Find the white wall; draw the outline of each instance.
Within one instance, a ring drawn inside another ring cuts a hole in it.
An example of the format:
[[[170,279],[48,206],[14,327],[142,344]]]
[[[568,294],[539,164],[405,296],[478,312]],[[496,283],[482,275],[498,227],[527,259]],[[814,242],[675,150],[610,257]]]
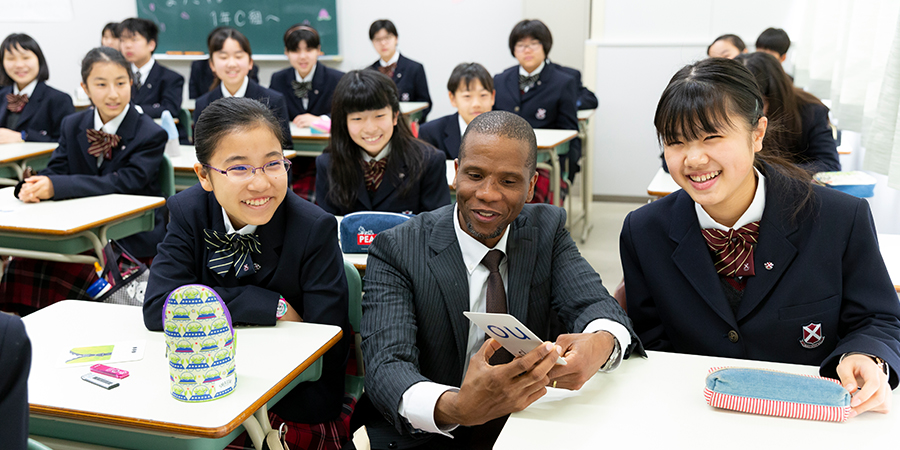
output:
[[[585,42],[589,35],[590,29],[590,0],[559,0],[555,1],[539,0],[524,0],[523,19],[538,19],[543,21],[551,31],[553,38],[553,46],[550,53],[550,58],[556,63],[583,71],[585,66],[584,55]]]

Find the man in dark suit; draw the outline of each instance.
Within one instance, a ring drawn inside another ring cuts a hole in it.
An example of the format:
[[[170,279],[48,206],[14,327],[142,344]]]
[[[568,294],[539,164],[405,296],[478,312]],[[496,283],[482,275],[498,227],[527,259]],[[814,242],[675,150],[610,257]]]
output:
[[[0,312],[0,377],[0,425],[0,435],[3,439],[3,448],[24,450],[27,446],[29,409],[27,391],[27,380],[29,375],[31,362],[31,345],[21,320],[15,316]]]
[[[373,404],[382,413],[366,425],[373,449],[424,446],[428,448],[491,448],[509,412],[519,411],[546,393],[545,385],[577,390],[598,370],[610,371],[632,352],[644,352],[623,311],[605,290],[598,275],[581,256],[565,228],[565,211],[548,205],[524,205],[532,197],[536,180],[536,141],[532,128],[520,116],[498,110],[479,115],[468,125],[457,162],[457,205],[422,214],[400,226],[378,234],[370,248],[361,329],[362,349],[367,369],[366,390]],[[545,344],[511,362],[490,365],[506,351],[465,318],[463,311],[508,312],[546,340],[551,310],[556,312],[571,334],[560,335],[555,346]],[[566,359],[567,365],[553,365],[560,354]]]

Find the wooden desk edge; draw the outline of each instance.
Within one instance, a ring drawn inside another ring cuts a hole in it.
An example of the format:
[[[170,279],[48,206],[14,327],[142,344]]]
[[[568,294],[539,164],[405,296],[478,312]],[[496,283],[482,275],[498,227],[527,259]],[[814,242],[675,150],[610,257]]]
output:
[[[275,394],[292,382],[294,379],[340,340],[343,334],[340,329],[332,339],[279,382],[228,424],[214,428],[192,427],[163,422],[147,420],[136,421],[132,418],[120,416],[89,413],[77,410],[30,404],[30,414],[78,420],[86,422],[118,426],[157,432],[169,432],[185,436],[216,439],[226,436],[233,431],[264,404],[273,398]]]
[[[663,197],[668,195],[672,193],[673,192],[653,191],[652,191],[648,189],[647,191],[648,195],[658,197]]]
[[[88,230],[99,227],[118,220],[141,214],[149,210],[155,209],[165,205],[166,200],[160,197],[158,201],[140,208],[116,215],[116,216],[71,229],[63,230],[54,230],[30,228],[14,227],[4,226],[0,225],[0,231],[4,232],[31,233],[47,235],[57,235],[61,236],[72,235]]]
[[[551,145],[537,146],[538,150],[551,150],[562,144],[570,141],[574,139],[578,136],[577,130],[565,130],[567,131],[571,131],[573,134],[569,137],[560,140]]]
[[[430,106],[427,102],[421,102],[426,104],[418,107],[402,113],[402,114],[406,116],[422,111],[426,109]]]
[[[36,157],[41,156],[52,153],[56,149],[54,148],[47,150],[34,151],[34,152],[10,158],[0,160],[0,164],[4,164],[13,163]]]

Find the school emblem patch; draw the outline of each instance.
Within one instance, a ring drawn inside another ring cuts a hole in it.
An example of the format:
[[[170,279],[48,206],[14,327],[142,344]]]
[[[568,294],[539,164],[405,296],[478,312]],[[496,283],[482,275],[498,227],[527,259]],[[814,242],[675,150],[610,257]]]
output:
[[[409,93],[402,93],[401,96],[401,101],[408,102],[410,99]]]
[[[542,108],[538,108],[535,117],[539,120],[544,120],[546,117],[547,112],[546,109]]]
[[[765,269],[767,270],[771,270],[774,268],[774,264],[771,262],[766,262],[764,265]]]
[[[811,323],[802,327],[802,338],[800,339],[800,343],[804,348],[811,349],[815,348],[821,345],[824,340],[824,336],[821,323]]]

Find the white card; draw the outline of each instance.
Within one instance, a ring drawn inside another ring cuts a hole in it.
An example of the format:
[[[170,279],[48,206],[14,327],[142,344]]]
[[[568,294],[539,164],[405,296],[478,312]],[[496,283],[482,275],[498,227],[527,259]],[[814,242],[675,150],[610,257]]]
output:
[[[117,363],[135,361],[142,359],[146,342],[145,340],[136,340],[134,341],[123,341],[110,344],[91,345],[74,347],[65,351],[60,361],[61,365],[65,367],[91,365],[98,363],[110,364]]]
[[[523,356],[543,343],[541,339],[512,315],[506,314],[469,312],[463,312],[463,314],[489,336],[498,341],[514,356]],[[560,356],[555,364],[566,365],[565,359]]]

